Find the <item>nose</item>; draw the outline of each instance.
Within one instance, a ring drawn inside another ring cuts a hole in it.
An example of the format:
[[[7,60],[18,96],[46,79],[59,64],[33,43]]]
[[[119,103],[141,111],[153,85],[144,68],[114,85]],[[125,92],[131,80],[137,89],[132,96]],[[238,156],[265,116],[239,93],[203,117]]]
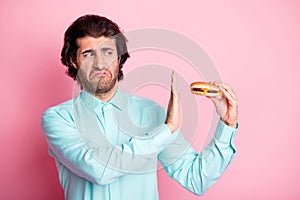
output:
[[[100,70],[104,70],[106,68],[106,64],[102,55],[100,54],[102,53],[97,53],[95,57],[94,63],[94,67],[99,69]]]

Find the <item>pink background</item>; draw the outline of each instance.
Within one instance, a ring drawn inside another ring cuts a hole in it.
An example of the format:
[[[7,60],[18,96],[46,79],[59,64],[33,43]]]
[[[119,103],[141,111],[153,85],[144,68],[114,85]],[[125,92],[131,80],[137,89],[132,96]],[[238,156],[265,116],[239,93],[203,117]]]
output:
[[[161,199],[241,200],[260,199],[284,200],[300,199],[299,183],[300,173],[299,155],[300,151],[299,118],[299,89],[295,87],[300,85],[299,75],[300,29],[300,2],[291,0],[273,1],[250,0],[241,2],[237,0],[205,1],[165,1],[158,0],[144,1],[104,1],[50,0],[46,1],[30,0],[25,1],[1,0],[0,5],[0,53],[1,70],[1,126],[0,152],[1,160],[0,199],[21,199],[26,200],[41,199],[46,200],[63,199],[63,193],[58,181],[54,160],[48,156],[47,145],[40,127],[41,114],[47,108],[72,97],[73,81],[64,74],[65,69],[60,63],[60,56],[63,34],[68,25],[80,15],[88,13],[98,13],[108,17],[117,22],[125,31],[145,27],[155,27],[173,30],[189,37],[203,47],[214,62],[224,81],[233,87],[239,98],[239,117],[240,127],[235,142],[238,152],[232,163],[221,179],[200,199],[182,188],[167,176],[163,170],[159,171],[159,189]],[[127,71],[135,64],[131,61],[125,67]]]

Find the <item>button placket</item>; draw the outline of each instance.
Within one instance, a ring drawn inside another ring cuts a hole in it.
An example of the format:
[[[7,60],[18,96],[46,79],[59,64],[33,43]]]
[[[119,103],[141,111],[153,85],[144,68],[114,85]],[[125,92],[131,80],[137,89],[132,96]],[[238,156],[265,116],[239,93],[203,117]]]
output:
[[[104,109],[105,105],[102,103],[96,107],[95,112],[99,122],[99,126],[100,125],[104,135],[106,135],[105,119],[105,107]]]

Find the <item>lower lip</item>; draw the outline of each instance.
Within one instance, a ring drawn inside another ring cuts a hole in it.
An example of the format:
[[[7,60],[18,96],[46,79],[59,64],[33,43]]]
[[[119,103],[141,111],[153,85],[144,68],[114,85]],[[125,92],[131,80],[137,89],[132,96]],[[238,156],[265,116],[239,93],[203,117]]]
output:
[[[102,77],[103,76],[107,76],[107,72],[97,72],[90,77],[93,78],[101,76]]]

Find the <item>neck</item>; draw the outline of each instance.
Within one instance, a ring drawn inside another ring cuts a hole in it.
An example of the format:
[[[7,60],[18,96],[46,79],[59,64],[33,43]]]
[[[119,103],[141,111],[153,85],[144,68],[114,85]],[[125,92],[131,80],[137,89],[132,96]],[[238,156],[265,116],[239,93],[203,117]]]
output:
[[[94,94],[95,97],[102,101],[107,102],[112,99],[116,92],[117,92],[118,86],[118,81],[117,81],[112,89],[107,92],[103,93],[100,93]]]

